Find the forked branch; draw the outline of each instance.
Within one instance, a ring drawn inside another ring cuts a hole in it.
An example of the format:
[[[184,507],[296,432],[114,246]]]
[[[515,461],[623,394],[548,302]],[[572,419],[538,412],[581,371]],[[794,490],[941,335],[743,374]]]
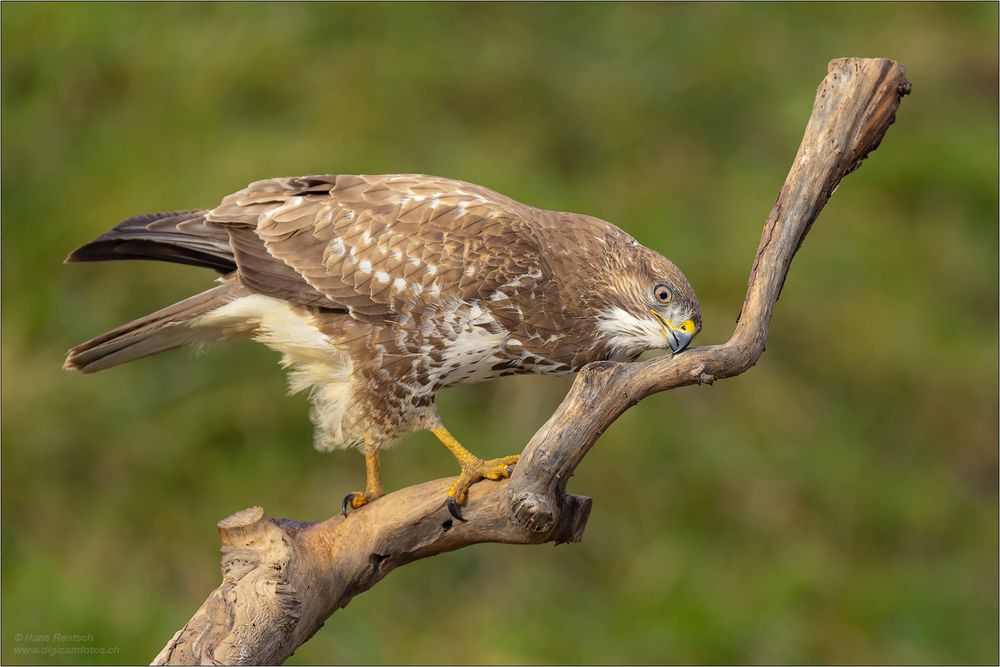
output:
[[[565,493],[566,482],[600,435],[627,409],[653,393],[738,375],[754,365],[765,349],[770,319],[793,257],[818,214],[842,179],[879,145],[910,85],[901,66],[891,60],[846,58],[832,61],[819,89],[801,145],[764,228],[750,274],[748,290],[734,333],[726,344],[698,348],[636,364],[598,362],[583,368],[562,404],[526,446],[510,481],[477,484],[471,490],[464,523],[455,522],[441,503],[451,480],[436,480],[391,493],[344,518],[339,515],[317,524],[267,518],[261,508],[246,509],[220,522],[223,582],[156,657],[153,664],[280,664],[315,633],[330,615],[396,568],[414,560],[482,542],[531,544],[580,541],[590,511],[591,499]]]

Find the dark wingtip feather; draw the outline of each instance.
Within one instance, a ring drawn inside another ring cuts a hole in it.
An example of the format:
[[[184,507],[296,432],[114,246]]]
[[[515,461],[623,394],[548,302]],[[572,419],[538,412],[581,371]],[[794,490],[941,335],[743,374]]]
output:
[[[74,263],[88,261],[95,261],[86,257],[86,251],[91,244],[86,244],[86,245],[76,248],[67,255],[63,261],[64,264]]]
[[[117,238],[99,239],[73,250],[67,257],[65,263],[89,262],[113,260],[158,260],[212,269],[224,275],[236,269],[235,261],[221,256],[209,250],[179,245],[172,245],[157,241],[142,239]]]
[[[64,263],[133,259],[158,260],[214,269],[223,275],[236,269],[236,265],[232,250],[229,245],[228,232],[205,222],[205,212],[195,210],[141,215],[127,219],[108,232],[74,250],[65,258]]]

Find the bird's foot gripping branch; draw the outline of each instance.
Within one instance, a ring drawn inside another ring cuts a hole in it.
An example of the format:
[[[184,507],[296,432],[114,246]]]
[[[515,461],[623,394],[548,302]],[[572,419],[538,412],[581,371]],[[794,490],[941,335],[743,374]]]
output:
[[[831,61],[827,77],[821,82],[802,142],[764,228],[751,269],[747,293],[734,333],[725,344],[698,348],[636,364],[599,362],[583,368],[562,404],[525,447],[509,480],[471,486],[463,523],[455,520],[442,502],[453,480],[432,481],[391,493],[348,515],[310,524],[267,518],[261,508],[246,509],[220,522],[223,582],[156,657],[153,664],[280,663],[312,636],[331,614],[397,567],[415,560],[481,542],[530,544],[580,541],[592,501],[565,492],[567,480],[603,431],[626,410],[653,393],[693,384],[704,384],[742,373],[754,365],[764,351],[770,318],[793,257],[819,213],[842,179],[879,145],[910,85],[901,66],[891,60],[846,58]]]

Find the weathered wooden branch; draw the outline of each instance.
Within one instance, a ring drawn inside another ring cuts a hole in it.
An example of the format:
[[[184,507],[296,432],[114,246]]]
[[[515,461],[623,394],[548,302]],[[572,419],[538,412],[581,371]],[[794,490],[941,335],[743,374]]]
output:
[[[482,542],[531,544],[580,541],[592,500],[564,492],[568,479],[603,431],[627,409],[653,393],[738,375],[753,366],[764,351],[771,316],[792,259],[814,220],[841,180],[878,146],[910,86],[900,65],[888,59],[835,59],[820,86],[801,145],[764,228],[751,271],[747,293],[734,333],[726,344],[691,349],[683,353],[634,364],[599,362],[583,368],[562,404],[526,446],[510,480],[476,484],[470,493],[465,523],[453,521],[442,503],[451,479],[436,480],[396,491],[343,518],[339,515],[317,524],[267,518],[259,506],[239,512],[218,523],[222,546],[222,583],[166,645],[152,664],[280,664],[315,633],[330,615],[396,568],[414,560]]]

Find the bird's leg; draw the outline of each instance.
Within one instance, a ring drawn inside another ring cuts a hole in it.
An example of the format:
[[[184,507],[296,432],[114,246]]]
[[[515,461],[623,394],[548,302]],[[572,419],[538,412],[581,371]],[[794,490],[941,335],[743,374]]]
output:
[[[483,479],[498,480],[509,478],[513,471],[512,466],[518,461],[519,455],[507,456],[489,460],[484,460],[476,456],[462,446],[443,425],[432,430],[433,434],[439,439],[458,461],[462,472],[459,477],[451,486],[448,493],[447,505],[449,512],[458,520],[465,520],[460,513],[458,507],[466,503],[468,491],[471,485]]]
[[[380,476],[380,456],[379,449],[366,437],[364,450],[366,473],[366,490],[362,492],[353,492],[346,495],[342,504],[342,514],[346,515],[348,508],[357,509],[383,495],[383,491]]]

